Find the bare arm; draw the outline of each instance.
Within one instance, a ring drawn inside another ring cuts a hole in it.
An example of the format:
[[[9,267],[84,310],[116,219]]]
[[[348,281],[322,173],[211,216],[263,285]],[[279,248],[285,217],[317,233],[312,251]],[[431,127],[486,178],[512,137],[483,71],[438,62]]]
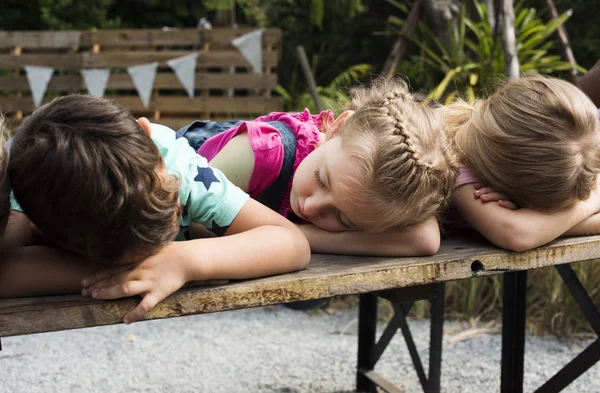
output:
[[[544,212],[526,208],[515,210],[506,209],[495,203],[485,203],[474,196],[475,187],[471,184],[460,186],[456,191],[453,198],[454,203],[462,217],[475,229],[497,246],[515,251],[521,251],[537,247],[549,242],[562,235],[597,212],[600,205],[600,197],[595,191],[588,201],[578,203],[571,208],[560,211]]]
[[[11,209],[11,211],[4,236],[0,240],[0,250],[11,249],[17,247],[21,247],[33,244],[34,238],[32,226],[30,220],[22,213]]]
[[[570,236],[576,236],[595,235],[600,234],[600,214],[597,213],[588,218],[567,231],[563,234]]]
[[[225,236],[220,238],[200,239],[180,243],[180,256],[189,267],[189,277],[188,281],[206,279],[243,279],[283,273],[302,269],[306,267],[310,260],[310,250],[307,240],[296,226],[286,219],[256,201],[249,199],[233,222]]]
[[[81,257],[44,246],[30,246],[17,248],[3,252],[0,265],[0,298],[7,297],[35,296],[44,295],[78,293],[82,290],[81,279],[97,270],[97,266],[86,261]]]
[[[186,242],[173,242],[153,256],[133,266],[121,266],[101,272],[84,279],[85,292],[99,299],[111,299],[141,294],[144,298],[139,305],[123,318],[126,323],[132,322],[141,318],[158,303],[190,281],[222,279],[244,279],[276,274],[303,269],[310,262],[310,250],[307,240],[296,226],[281,216],[256,201],[249,199],[231,225],[224,237],[191,240]]]
[[[600,61],[598,61],[593,68],[588,71],[585,75],[580,78],[577,82],[578,87],[582,90],[589,96],[596,106],[596,107],[600,107]]]
[[[432,217],[427,221],[399,231],[386,233],[378,233],[374,234],[354,231],[338,232],[329,232],[310,224],[298,226],[308,239],[312,252],[353,255],[386,256],[426,256],[435,254],[439,250],[440,240],[440,234],[437,220]]]

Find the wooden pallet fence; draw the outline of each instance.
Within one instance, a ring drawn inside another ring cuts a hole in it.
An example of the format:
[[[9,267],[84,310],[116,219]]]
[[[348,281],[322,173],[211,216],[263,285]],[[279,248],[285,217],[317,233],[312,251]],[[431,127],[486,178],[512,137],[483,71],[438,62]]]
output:
[[[269,112],[282,110],[281,98],[271,95],[277,84],[277,66],[281,56],[281,29],[266,29],[262,36],[263,58],[263,74],[254,73],[246,59],[231,43],[232,39],[255,30],[255,28],[232,28],[160,30],[111,30],[89,31],[25,32],[18,31],[0,32],[0,110],[16,127],[20,118],[29,114],[35,109],[24,66],[48,66],[56,69],[49,83],[43,103],[61,95],[87,92],[81,73],[81,69],[108,68],[111,72],[106,88],[105,97],[113,99],[125,106],[136,116],[144,116],[168,126],[177,129],[197,119],[250,119]],[[145,108],[127,71],[127,67],[153,62],[159,63],[149,107]],[[166,61],[193,53],[198,53],[194,98],[189,96]],[[233,66],[236,73],[230,73]]]

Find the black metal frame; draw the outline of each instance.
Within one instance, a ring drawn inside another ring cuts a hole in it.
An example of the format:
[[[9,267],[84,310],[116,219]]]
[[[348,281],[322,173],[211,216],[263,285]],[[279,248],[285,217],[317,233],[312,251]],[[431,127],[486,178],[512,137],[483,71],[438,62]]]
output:
[[[357,391],[361,392],[376,393],[378,387],[389,393],[398,393],[402,391],[374,371],[375,365],[399,328],[402,332],[422,387],[425,393],[440,393],[441,383],[442,341],[443,332],[445,283],[430,285],[431,290],[425,294],[419,294],[418,299],[428,299],[431,303],[431,321],[429,363],[429,376],[425,373],[422,363],[410,331],[406,318],[415,300],[402,299],[402,289],[397,289],[399,296],[391,299],[394,310],[394,315],[384,330],[378,342],[376,342],[377,306],[378,295],[371,293],[360,295],[358,340]]]
[[[523,375],[525,340],[525,320],[527,275],[525,271],[504,274],[504,296],[501,387],[501,393],[521,393],[523,389]],[[559,392],[567,386],[600,360],[600,312],[596,307],[569,264],[555,266],[558,272],[591,325],[598,338],[539,388],[535,392]]]

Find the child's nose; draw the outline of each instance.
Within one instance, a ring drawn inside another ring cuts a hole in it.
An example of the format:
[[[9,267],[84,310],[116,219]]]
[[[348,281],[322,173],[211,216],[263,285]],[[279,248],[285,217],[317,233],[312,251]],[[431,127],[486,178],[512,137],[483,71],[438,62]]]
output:
[[[314,195],[306,199],[304,207],[304,212],[307,216],[311,217],[316,217],[320,215],[325,211],[328,204],[325,198],[323,198],[317,195]]]

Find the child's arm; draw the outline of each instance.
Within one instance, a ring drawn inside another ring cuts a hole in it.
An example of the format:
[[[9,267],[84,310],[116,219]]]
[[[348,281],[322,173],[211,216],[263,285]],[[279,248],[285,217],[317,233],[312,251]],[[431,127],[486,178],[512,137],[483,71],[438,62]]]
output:
[[[596,213],[587,219],[578,224],[564,233],[564,235],[570,236],[574,236],[595,235],[600,234],[600,213]]]
[[[453,198],[454,203],[462,217],[475,229],[497,246],[515,251],[523,251],[540,246],[560,236],[597,212],[600,205],[600,196],[597,192],[593,192],[591,197],[586,201],[577,203],[571,208],[550,212],[544,212],[526,208],[511,210],[500,206],[496,203],[486,203],[475,196],[475,188],[473,184],[469,184],[459,187],[455,192]]]
[[[502,207],[513,210],[517,210],[518,208],[506,195],[496,192],[489,187],[485,187],[481,184],[476,183],[474,184],[476,191],[476,197],[478,197],[484,202],[496,202]],[[572,236],[578,236],[600,234],[600,213],[596,213],[590,217],[566,231],[563,235]]]
[[[17,247],[7,251],[2,251],[0,267],[0,298],[13,297],[79,293],[81,289],[81,279],[97,270],[97,266],[78,256],[51,248],[42,246]]]
[[[4,236],[0,240],[0,250],[11,249],[17,247],[21,247],[33,244],[34,240],[33,228],[30,220],[22,213],[15,210],[11,210],[8,222]]]
[[[426,256],[433,255],[438,251],[440,244],[440,234],[437,220],[433,217],[424,222],[405,229],[394,232],[382,233],[368,233],[355,231],[335,232],[326,231],[311,224],[299,225],[300,229],[308,239],[312,252],[353,255],[388,256]]]
[[[578,87],[587,94],[597,107],[600,107],[600,61],[598,61],[593,68],[588,71],[585,75],[578,79],[577,84]]]
[[[159,302],[182,287],[186,282],[217,279],[245,279],[282,273],[303,269],[310,261],[310,249],[306,239],[294,224],[254,200],[249,199],[230,226],[224,237],[171,243],[157,254],[146,259],[133,267],[119,267],[100,272],[83,280],[84,294],[89,294],[98,299],[113,299],[128,296],[141,295],[143,299],[138,307],[125,316],[124,321],[129,323],[141,318]]]

